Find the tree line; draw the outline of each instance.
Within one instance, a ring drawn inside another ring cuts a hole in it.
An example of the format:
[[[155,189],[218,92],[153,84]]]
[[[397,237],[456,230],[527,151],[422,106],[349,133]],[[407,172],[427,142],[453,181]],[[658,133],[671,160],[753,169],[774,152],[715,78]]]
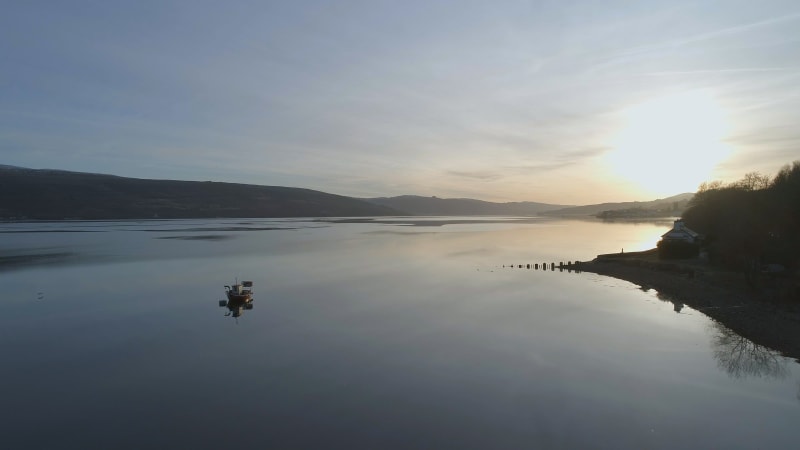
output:
[[[702,183],[682,216],[687,226],[705,236],[705,245],[711,262],[733,268],[742,268],[745,272],[759,270],[766,264],[779,264],[789,269],[797,269],[800,265],[800,160],[784,166],[773,178],[756,172],[748,173],[740,180],[727,184],[718,181]]]

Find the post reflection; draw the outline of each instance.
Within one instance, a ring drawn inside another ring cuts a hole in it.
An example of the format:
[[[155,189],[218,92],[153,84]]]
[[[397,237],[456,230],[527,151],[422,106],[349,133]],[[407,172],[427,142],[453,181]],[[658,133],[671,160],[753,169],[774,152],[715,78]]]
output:
[[[789,373],[786,361],[778,352],[761,345],[756,344],[719,323],[713,323],[712,340],[713,354],[719,368],[726,371],[731,377],[740,378],[749,376],[776,379],[782,379],[787,377]]]

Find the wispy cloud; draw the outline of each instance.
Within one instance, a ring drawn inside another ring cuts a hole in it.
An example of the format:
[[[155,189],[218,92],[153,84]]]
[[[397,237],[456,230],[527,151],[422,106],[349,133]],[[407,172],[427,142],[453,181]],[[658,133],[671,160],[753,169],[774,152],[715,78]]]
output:
[[[601,146],[591,147],[585,149],[559,153],[550,157],[547,161],[534,164],[523,164],[503,167],[507,170],[528,174],[549,172],[580,164],[586,163],[610,150],[611,147]]]
[[[752,22],[736,25],[667,41],[655,44],[632,47],[621,50],[599,60],[591,66],[590,73],[604,68],[628,62],[635,59],[666,51],[672,51],[684,46],[745,33],[759,29],[800,20],[800,11]],[[786,41],[791,41],[795,38],[787,37]]]
[[[503,174],[498,172],[489,170],[473,171],[467,171],[449,170],[444,173],[450,176],[480,181],[495,181],[501,179],[503,176]]]
[[[695,70],[684,70],[666,71],[648,72],[637,74],[635,73],[631,75],[654,76],[694,75],[722,74],[731,73],[746,73],[769,72],[800,72],[800,67],[784,67],[768,68],[738,68]]]
[[[782,126],[780,127],[772,127],[760,130],[761,132],[744,135],[738,135],[727,138],[725,142],[738,145],[754,146],[779,145],[795,145],[800,142],[800,133],[794,126]]]
[[[800,11],[795,13],[783,15],[745,24],[737,25],[668,41],[664,43],[654,45],[634,47],[622,51],[613,56],[620,57],[625,57],[659,50],[672,48],[738,34],[748,32],[756,29],[793,21],[800,20]]]
[[[544,173],[561,169],[577,163],[573,161],[565,161],[563,162],[557,162],[542,164],[528,165],[508,166],[504,167],[505,170],[518,173],[519,174],[527,174],[527,175]]]

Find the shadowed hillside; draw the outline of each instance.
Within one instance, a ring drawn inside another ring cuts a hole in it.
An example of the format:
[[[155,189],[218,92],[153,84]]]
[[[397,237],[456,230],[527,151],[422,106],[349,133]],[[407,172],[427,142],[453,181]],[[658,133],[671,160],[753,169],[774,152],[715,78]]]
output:
[[[328,217],[398,215],[403,213],[390,208],[347,197],[298,188],[227,183],[139,179],[96,174],[51,170],[35,170],[0,165],[0,219],[40,219],[44,220],[77,219],[196,218],[227,217]]]
[[[532,202],[517,202],[499,203],[463,198],[452,198],[446,199],[435,197],[428,197],[405,195],[406,196],[372,198],[364,200],[372,203],[404,211],[414,215],[497,215],[528,216],[537,215],[545,211],[563,208],[566,206]]]
[[[644,217],[665,217],[673,215],[679,216],[693,196],[690,192],[661,199],[643,202],[630,202],[606,203],[571,207],[545,212],[546,215],[565,217],[588,216],[597,216],[609,218]]]

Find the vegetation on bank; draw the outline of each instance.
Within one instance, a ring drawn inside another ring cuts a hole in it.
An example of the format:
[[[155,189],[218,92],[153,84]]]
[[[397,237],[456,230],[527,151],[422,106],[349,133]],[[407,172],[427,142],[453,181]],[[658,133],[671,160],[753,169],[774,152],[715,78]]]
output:
[[[643,202],[639,201],[595,204],[571,207],[550,211],[542,212],[543,215],[558,217],[580,217],[593,216],[611,220],[619,218],[624,219],[636,219],[644,216],[636,216],[646,210],[648,215],[653,211],[657,211],[656,215],[651,215],[646,218],[659,217],[672,217],[681,213],[684,209],[688,201],[695,195],[691,193],[683,193],[666,198]],[[626,211],[631,214],[621,213],[616,213],[616,211]],[[601,217],[604,213],[609,217]]]
[[[755,172],[746,174],[743,179],[729,184],[719,182],[703,183],[682,216],[687,226],[705,236],[705,246],[711,262],[726,267],[744,270],[746,274],[756,274],[766,267],[782,267],[793,271],[800,268],[800,160],[785,166],[772,178]]]
[[[655,207],[645,208],[647,207],[638,207],[609,210],[605,210],[597,214],[596,217],[605,220],[627,219],[656,218],[679,217],[687,206],[689,202],[688,198],[687,200],[674,201],[666,204],[661,204]]]

